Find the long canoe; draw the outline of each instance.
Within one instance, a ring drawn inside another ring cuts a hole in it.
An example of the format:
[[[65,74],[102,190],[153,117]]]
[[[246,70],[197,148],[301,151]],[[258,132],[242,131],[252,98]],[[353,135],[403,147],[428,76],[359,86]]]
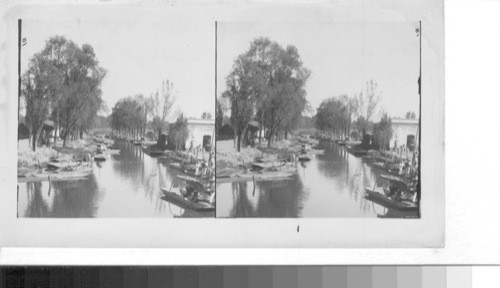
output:
[[[366,193],[365,198],[369,200],[385,207],[394,209],[403,210],[418,210],[418,206],[408,201],[399,202],[392,199],[381,193],[371,189],[365,188]]]
[[[216,178],[216,183],[242,182],[252,181],[253,180],[257,182],[269,181],[282,180],[286,180],[291,178],[296,172],[266,172],[264,173],[237,173],[233,174],[228,177],[220,177]]]
[[[49,181],[49,177],[51,181],[55,181],[53,182],[62,181],[63,181],[86,180],[90,173],[65,173],[63,174],[34,174],[29,176],[23,177],[18,177],[18,183],[31,182],[38,182]]]
[[[180,195],[163,188],[160,188],[162,191],[164,195],[163,195],[162,199],[167,201],[184,209],[189,209],[199,211],[213,211],[215,210],[215,206],[204,202],[197,203],[184,198]]]
[[[252,167],[259,169],[280,168],[279,167],[286,165],[286,163],[284,162],[276,162],[272,161],[274,162],[256,162],[252,163]]]
[[[308,161],[312,160],[313,156],[312,158],[312,155],[308,154],[302,154],[298,156],[298,160],[301,161]]]

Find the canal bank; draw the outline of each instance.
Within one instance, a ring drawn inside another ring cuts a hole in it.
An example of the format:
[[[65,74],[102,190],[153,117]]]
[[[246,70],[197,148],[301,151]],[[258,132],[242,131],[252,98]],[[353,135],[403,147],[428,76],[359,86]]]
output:
[[[259,217],[270,218],[293,217],[316,218],[344,218],[407,217],[408,215],[384,207],[365,199],[364,187],[373,187],[378,180],[382,172],[372,168],[366,161],[349,153],[345,147],[332,142],[321,141],[319,148],[325,150],[324,155],[316,155],[311,161],[301,162],[297,166],[297,173],[289,179],[278,181],[258,182],[248,181],[228,183],[217,183],[217,217]]]
[[[214,212],[196,212],[183,209],[162,199],[163,194],[159,188],[171,189],[177,192],[180,184],[177,178],[178,172],[160,161],[144,153],[140,147],[123,141],[118,141],[114,144],[121,152],[116,155],[111,155],[106,161],[93,163],[92,173],[87,178],[73,181],[55,182],[35,182],[19,183],[18,198],[18,217],[53,217],[68,218],[81,217],[88,218],[92,217],[101,218],[170,217],[214,217]]]

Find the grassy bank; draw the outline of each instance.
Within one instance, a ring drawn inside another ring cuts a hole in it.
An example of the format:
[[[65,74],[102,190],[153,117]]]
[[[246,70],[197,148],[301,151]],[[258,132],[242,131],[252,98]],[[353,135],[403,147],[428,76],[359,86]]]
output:
[[[74,140],[67,143],[67,147],[62,147],[62,141],[58,141],[55,146],[47,147],[37,147],[35,152],[29,145],[28,140],[19,140],[18,159],[18,170],[35,169],[39,169],[45,166],[49,162],[51,157],[70,156],[75,160],[80,160],[84,159],[86,154],[93,153],[95,149],[92,145],[92,141],[90,139]]]
[[[260,146],[258,143],[255,147],[242,147],[240,153],[236,149],[233,140],[217,141],[216,169],[221,170],[228,169],[232,169],[236,170],[251,166],[256,157],[265,157],[271,159],[289,159],[292,154],[298,154],[301,148],[301,144],[297,136],[291,136],[289,139],[285,140],[276,141],[272,143],[272,147],[268,148],[267,145],[267,141],[263,141]]]

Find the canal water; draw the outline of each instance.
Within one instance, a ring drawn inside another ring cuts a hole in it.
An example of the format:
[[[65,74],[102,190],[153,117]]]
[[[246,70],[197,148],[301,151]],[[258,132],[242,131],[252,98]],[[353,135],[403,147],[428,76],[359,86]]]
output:
[[[127,142],[118,141],[114,144],[122,151],[119,155],[111,155],[107,161],[94,163],[93,173],[85,180],[53,182],[50,187],[49,182],[39,182],[19,183],[18,200],[18,217],[59,217],[63,218],[86,217],[109,218],[164,217],[214,217],[214,212],[206,212],[200,213],[182,208],[161,199],[162,193],[159,187],[165,187],[174,191],[179,191],[179,181],[176,177],[177,171],[168,167],[159,159],[151,157],[143,152],[140,147]]]
[[[321,149],[325,149],[325,155],[316,155],[314,159],[308,162],[299,162],[298,167],[298,173],[290,180],[264,182],[245,182],[223,183],[217,185],[217,217],[264,217],[268,218],[285,217],[328,218],[375,217],[405,217],[396,211],[389,210],[368,200],[364,199],[364,187],[373,187],[381,172],[373,169],[365,161],[348,153],[346,148],[330,142],[320,142]]]

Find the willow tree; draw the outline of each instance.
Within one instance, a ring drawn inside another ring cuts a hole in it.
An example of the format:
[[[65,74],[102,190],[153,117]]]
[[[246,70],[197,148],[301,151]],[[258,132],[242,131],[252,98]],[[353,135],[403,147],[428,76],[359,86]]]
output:
[[[262,128],[266,128],[266,137],[268,141],[268,146],[271,146],[275,135],[282,132],[286,133],[298,123],[296,119],[300,117],[307,104],[306,98],[305,84],[310,75],[310,71],[303,67],[298,50],[293,46],[282,47],[281,45],[266,38],[258,38],[251,42],[249,50],[242,54],[235,60],[232,71],[226,79],[226,92],[222,95],[229,100],[231,107],[231,122],[237,138],[239,152],[241,141],[252,118],[256,118],[259,122],[259,139],[261,139]]]
[[[33,152],[36,150],[37,140],[42,130],[44,121],[48,118],[50,109],[51,100],[47,83],[50,76],[50,64],[39,52],[30,59],[27,71],[23,74],[22,81],[22,95],[26,103],[26,122],[29,129],[32,148]]]
[[[235,132],[235,136],[237,140],[237,151],[241,150],[242,139],[245,134],[254,112],[254,107],[256,100],[256,91],[254,86],[253,86],[251,74],[255,72],[255,63],[243,55],[241,55],[235,60],[232,71],[226,78],[226,90],[222,96],[227,99],[231,107],[231,116],[230,118],[231,124]]]

